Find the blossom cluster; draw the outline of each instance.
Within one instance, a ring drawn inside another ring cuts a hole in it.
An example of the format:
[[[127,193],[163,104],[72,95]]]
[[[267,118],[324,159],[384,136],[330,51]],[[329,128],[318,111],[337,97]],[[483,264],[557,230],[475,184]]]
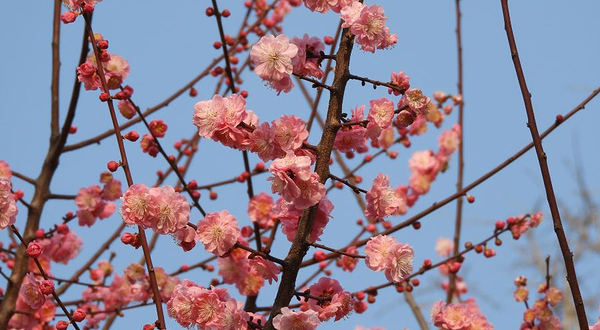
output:
[[[383,235],[378,235],[370,239],[367,243],[365,249],[366,256],[365,261],[368,268],[376,272],[383,271],[388,280],[395,283],[401,282],[404,278],[412,273],[413,269],[413,263],[414,253],[412,248],[407,243],[399,243],[394,237]]]
[[[182,230],[187,226],[189,220],[190,208],[185,198],[171,186],[166,186],[149,188],[143,184],[134,184],[128,188],[121,198],[122,202],[121,213],[124,223],[132,225],[139,225],[145,228],[151,228],[156,232],[162,234],[172,234]]]
[[[298,210],[303,210],[318,203],[325,195],[326,191],[325,187],[320,181],[318,174],[312,171],[311,167],[312,163],[311,158],[307,156],[299,156],[289,153],[283,158],[273,161],[269,169],[273,176],[266,179],[272,182],[271,188],[273,193],[278,193],[286,201],[292,203],[294,208]]]
[[[12,173],[8,164],[0,159],[0,230],[1,230],[15,223],[18,210],[15,199],[11,191],[12,187],[11,179]]]
[[[83,12],[89,13],[93,12],[94,8],[97,3],[103,0],[62,0],[62,2],[69,10],[61,15],[61,20],[64,24],[68,24],[73,22],[76,20],[77,16],[83,14]]]
[[[332,318],[336,321],[341,319],[353,311],[355,300],[349,292],[344,290],[337,280],[326,277],[322,277],[314,284],[308,288],[311,298],[302,302],[302,310],[311,310],[317,312],[318,319],[323,322]]]
[[[128,61],[120,55],[108,53],[105,49],[102,54],[106,54],[101,57],[102,65],[106,79],[107,85],[109,89],[118,89],[130,73],[130,67]],[[102,86],[100,77],[98,73],[98,68],[96,59],[94,54],[90,54],[85,63],[81,64],[77,69],[78,76],[78,80],[83,83],[86,90],[96,90]]]
[[[523,313],[523,323],[520,328],[526,330],[535,329],[562,329],[562,325],[558,317],[554,315],[550,307],[554,307],[563,300],[563,296],[561,290],[553,286],[548,286],[548,282],[538,285],[537,292],[543,295],[543,297],[535,301],[536,302]],[[520,276],[515,279],[514,283],[517,288],[514,293],[514,297],[517,302],[527,302],[529,298],[529,291],[526,286],[527,284],[527,278]]]
[[[248,321],[250,318],[257,319],[264,321],[264,318],[252,313],[245,312],[240,303],[230,297],[226,289],[210,287],[211,289],[204,288],[189,280],[184,280],[182,283],[175,286],[171,297],[167,303],[167,310],[170,316],[176,320],[183,328],[196,327],[199,329],[232,330],[237,329],[241,330],[248,329]]]
[[[299,220],[303,212],[297,208],[294,203],[286,201],[281,197],[274,206],[273,210],[280,222],[282,231],[290,242],[293,242],[297,232]],[[319,241],[324,229],[328,223],[334,206],[325,194],[319,202],[315,215],[313,226],[308,238],[312,242]]]
[[[103,172],[100,177],[100,183],[104,184],[103,188],[97,185],[92,186],[80,189],[75,199],[75,203],[78,207],[77,216],[79,225],[91,227],[97,219],[104,219],[113,214],[116,209],[116,204],[111,202],[120,198],[122,194],[122,185],[120,181],[114,178],[110,172]]]
[[[54,285],[52,281],[38,280],[31,271],[24,279],[17,298],[16,307],[21,313],[15,313],[11,318],[9,322],[9,328],[14,329],[33,329],[40,324],[46,323],[52,321],[56,313],[56,307],[51,299],[47,299],[47,295],[51,294],[54,289]]]
[[[440,329],[453,330],[469,330],[473,329],[488,330],[493,330],[494,328],[492,324],[488,322],[486,318],[481,312],[473,297],[463,302],[446,304],[441,301],[436,302],[431,310],[431,320],[434,325]]]

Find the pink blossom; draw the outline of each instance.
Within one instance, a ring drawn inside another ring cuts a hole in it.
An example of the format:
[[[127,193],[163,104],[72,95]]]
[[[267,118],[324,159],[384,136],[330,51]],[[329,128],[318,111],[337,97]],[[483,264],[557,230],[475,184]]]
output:
[[[118,107],[119,111],[124,118],[130,119],[134,117],[136,113],[136,109],[133,105],[129,100],[120,100],[118,104]]]
[[[354,1],[349,5],[341,9],[340,14],[341,14],[341,18],[344,22],[342,26],[344,28],[350,28],[359,17],[362,11],[366,6],[362,3],[358,1]]]
[[[252,197],[249,203],[248,210],[248,215],[252,221],[259,224],[260,228],[269,228],[273,226],[275,216],[273,210],[273,198],[268,194],[263,192]]]
[[[130,73],[130,68],[129,64],[127,60],[120,56],[115,54],[111,54],[108,62],[103,64],[103,66],[107,80],[107,84],[109,89],[118,89]]]
[[[417,194],[420,195],[426,194],[429,191],[431,183],[431,179],[429,175],[422,174],[418,172],[413,172],[409,179],[409,185],[412,191]]]
[[[283,307],[281,310],[281,314],[278,314],[273,320],[273,326],[278,330],[315,330],[320,323],[317,312],[311,310],[298,312],[290,310],[288,307]]]
[[[249,265],[262,276],[271,284],[273,280],[277,281],[278,279],[277,275],[280,273],[280,268],[272,262],[264,259],[259,256],[257,256],[249,260]]]
[[[409,168],[411,171],[423,174],[428,174],[435,170],[438,164],[436,159],[434,156],[433,151],[429,150],[424,151],[419,151],[414,153],[409,161]]]
[[[402,281],[407,276],[411,274],[413,270],[413,266],[412,266],[414,255],[413,249],[406,243],[399,243],[394,245],[393,249],[388,253],[385,262],[386,266],[384,270],[384,274],[389,281],[397,283]]]
[[[166,132],[168,129],[168,125],[162,120],[154,120],[149,123],[149,130],[153,135],[153,136],[157,138],[161,138],[165,136]]]
[[[28,273],[27,278],[22,285],[19,292],[23,300],[30,308],[34,310],[38,309],[46,302],[46,298],[42,291],[40,286],[41,284],[35,277],[32,273]]]
[[[439,300],[433,307],[431,311],[432,322],[433,322],[435,326],[444,329],[454,329],[458,330],[467,329],[471,329],[494,330],[493,326],[489,323],[485,317],[480,311],[474,299],[470,299],[461,303],[445,304]]]
[[[110,201],[114,201],[120,198],[122,194],[122,185],[120,181],[116,179],[112,179],[105,184],[101,194],[102,199]]]
[[[250,150],[256,153],[264,162],[268,161],[285,156],[285,152],[281,148],[275,141],[275,131],[270,127],[269,123],[263,122],[262,124],[256,127],[251,136],[251,143]]]
[[[397,73],[392,71],[390,80],[391,79],[390,83],[396,86],[400,89],[404,90],[408,90],[410,87],[410,77],[406,75],[404,71],[402,71]],[[398,91],[394,89],[388,88],[388,93],[392,94],[392,93],[396,96],[402,94]]]
[[[82,64],[77,68],[78,76],[78,81],[83,83],[86,90],[97,90],[101,86],[101,82],[100,78],[97,73],[94,64],[93,66],[90,62],[86,62]]]
[[[148,194],[149,190],[147,186],[143,184],[135,184],[130,186],[121,198],[123,203],[121,209],[121,214],[125,223],[131,225],[140,225],[144,224],[147,214],[149,206]]]
[[[0,178],[11,179],[12,176],[12,172],[8,163],[4,161],[0,160]]]
[[[186,200],[181,194],[176,192],[172,186],[163,186],[149,189],[147,197],[148,204],[146,209],[147,215],[143,222],[144,227],[151,228],[157,233],[162,234],[174,233],[184,228],[187,224],[189,220],[190,208]]]
[[[234,299],[230,299],[224,303],[224,308],[219,320],[218,324],[212,325],[218,330],[244,330],[248,329],[248,315],[238,304]]]
[[[354,301],[349,292],[343,290],[343,289],[337,280],[325,277],[321,277],[318,282],[314,284],[309,288],[311,296],[322,298],[321,302],[314,299],[309,299],[308,304],[311,309],[317,312],[320,321],[325,321],[335,316],[336,321],[349,313],[353,309]]]
[[[335,12],[339,13],[341,9],[353,2],[358,0],[304,0],[306,7],[312,11],[316,11],[324,13],[331,9]]]
[[[396,239],[390,236],[382,235],[378,235],[371,238],[367,243],[365,249],[365,256],[366,254],[365,262],[368,268],[374,271],[378,272],[383,270],[386,266],[387,256],[394,248],[398,243]]]
[[[274,208],[277,218],[279,218],[282,226],[282,231],[290,242],[293,242],[295,236],[297,231],[299,219],[302,212],[295,208],[293,204],[281,199],[277,201],[277,202]],[[325,194],[319,202],[319,205],[316,212],[315,219],[309,239],[310,241],[314,242],[319,241],[324,229],[328,222],[330,217],[330,214],[334,207]]]
[[[382,219],[397,212],[400,207],[406,202],[397,196],[394,189],[389,187],[389,177],[379,173],[379,175],[374,179],[372,188],[368,190],[365,197],[367,201],[367,207],[364,213],[370,219],[377,220]]]
[[[361,13],[354,21],[349,30],[356,36],[355,41],[358,45],[361,45],[361,49],[365,51],[374,52],[376,47],[378,47],[383,43],[385,43],[389,35],[389,30],[385,28],[385,23],[387,19],[384,14],[385,13],[382,7],[378,5],[369,5],[362,9]],[[390,46],[386,44],[385,47]]]
[[[369,113],[367,119],[371,122],[375,124],[382,129],[384,129],[390,126],[394,115],[394,103],[386,98],[383,97],[378,99],[370,101],[370,108]]]
[[[75,203],[79,209],[85,211],[94,212],[102,201],[101,194],[102,190],[99,186],[95,185],[87,188],[81,188],[78,193],[75,199]]]
[[[219,267],[219,274],[222,278],[224,282],[230,284],[234,284],[242,281],[244,277],[248,274],[249,268],[249,263],[245,253],[241,258],[234,257],[233,255],[235,251],[242,250],[240,249],[235,249],[231,256],[224,258],[218,258],[217,262]]]
[[[281,34],[276,37],[270,34],[262,37],[252,48],[250,52],[251,59],[255,67],[254,71],[264,80],[271,82],[276,82],[289,77],[293,70],[292,58],[298,53],[298,47],[289,41],[287,35]]]
[[[14,199],[12,196],[11,191],[12,185],[9,178],[5,177],[0,177],[0,230],[12,225],[16,222],[16,215],[18,214],[18,210]]]
[[[228,211],[224,210],[220,212],[208,213],[205,218],[199,221],[198,224],[197,233],[200,240],[205,246],[206,250],[219,256],[223,255],[227,252],[234,246],[241,234],[241,231],[238,226],[236,219]]]
[[[79,10],[83,9],[84,6],[88,4],[94,6],[99,2],[103,1],[101,0],[63,0],[62,2],[69,8],[72,10]]]
[[[264,285],[265,278],[258,271],[253,268],[249,268],[249,270],[240,280],[235,283],[237,288],[241,295],[246,296],[252,296],[257,295],[259,291]]]
[[[304,34],[302,39],[294,37],[290,41],[298,47],[298,52],[294,58],[292,58],[293,68],[294,73],[307,76],[313,76],[319,79],[323,77],[324,72],[320,69],[318,61],[320,52],[324,51],[324,43],[317,37],[311,37],[307,34]]]
[[[197,326],[200,328],[205,328],[210,324],[218,323],[225,306],[214,291],[205,289],[188,280],[184,280],[182,284],[176,286],[172,294],[171,298],[167,303],[167,310],[170,316],[176,320],[183,327]]]
[[[274,132],[274,140],[284,152],[292,151],[300,148],[305,140],[307,139],[309,134],[306,128],[306,123],[298,117],[294,115],[288,116],[282,114],[281,118],[272,122],[272,128]]]
[[[369,149],[366,145],[366,135],[367,131],[366,128],[361,125],[354,125],[350,126],[344,126],[337,131],[336,137],[333,146],[341,152],[348,152],[354,150],[358,152],[365,152]],[[364,115],[365,105],[361,106],[358,106],[351,111],[352,115],[350,122],[358,123],[364,120]]]
[[[403,96],[402,100],[409,108],[411,110],[418,114],[426,115],[427,106],[430,102],[430,99],[426,96],[423,93],[420,89],[412,88],[406,91]]]
[[[440,237],[436,242],[435,249],[436,253],[441,257],[448,257],[452,255],[453,253],[454,247],[454,243],[451,239]]]
[[[357,264],[359,260],[358,258],[354,258],[346,255],[342,255],[337,261],[337,265],[341,267],[343,271],[351,272],[356,268],[356,264]],[[358,250],[356,246],[351,246],[346,249],[345,252],[349,254],[354,254],[354,255],[358,254]]]
[[[438,138],[438,144],[440,148],[440,152],[449,155],[453,153],[453,152],[457,150],[460,144],[461,132],[460,126],[457,123],[452,129],[444,131]]]
[[[293,203],[295,208],[302,210],[316,204],[325,194],[325,187],[319,180],[319,176],[310,169],[311,161],[309,157],[303,156],[296,156],[292,154],[288,154],[285,158],[274,160],[269,169],[274,176],[267,179],[272,182],[272,193],[278,193],[287,201]]]
[[[67,264],[69,260],[74,259],[78,254],[83,244],[81,240],[74,231],[70,230],[64,234],[59,233],[55,233],[52,237],[43,239],[39,242],[43,247],[43,255],[50,257],[54,262]]]
[[[245,130],[237,127],[248,117],[248,112],[245,108],[246,103],[244,98],[234,93],[226,98],[224,98],[216,93],[210,101],[201,101],[195,104],[194,109],[193,123],[198,127],[200,136],[212,139],[230,147],[242,149],[247,142],[246,141],[249,135]]]

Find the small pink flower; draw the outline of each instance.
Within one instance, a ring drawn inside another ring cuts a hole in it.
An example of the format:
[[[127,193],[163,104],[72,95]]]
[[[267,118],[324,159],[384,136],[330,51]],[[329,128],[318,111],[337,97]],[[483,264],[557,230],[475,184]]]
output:
[[[144,220],[143,225],[147,228],[152,228],[156,233],[163,234],[174,233],[184,228],[187,224],[189,220],[190,208],[186,200],[181,194],[176,192],[172,186],[163,186],[149,189],[147,199],[148,203],[147,210],[147,216]]]
[[[317,312],[311,310],[298,312],[290,310],[287,306],[281,309],[281,314],[278,314],[273,320],[273,326],[278,330],[315,330],[320,323]]]
[[[12,176],[12,172],[8,163],[4,161],[0,160],[0,178],[11,179]]]
[[[350,28],[350,31],[356,36],[355,41],[358,45],[361,45],[361,49],[365,51],[374,52],[376,48],[380,46],[384,43],[384,48],[390,45],[385,44],[394,41],[386,39],[389,37],[389,29],[386,29],[385,25],[387,18],[385,17],[385,13],[382,7],[378,5],[370,5],[363,8],[359,16],[355,19]]]
[[[130,68],[129,64],[127,60],[120,56],[115,54],[111,54],[110,59],[107,63],[103,63],[107,80],[107,84],[109,89],[118,89],[130,73]]]
[[[367,119],[374,123],[382,129],[384,129],[390,126],[394,115],[394,103],[386,98],[385,97],[370,101],[370,108],[369,113]]]
[[[262,37],[252,48],[250,52],[250,57],[255,67],[254,72],[264,80],[272,82],[280,81],[285,78],[289,78],[293,71],[292,58],[298,53],[298,47],[290,42],[286,35],[281,34],[276,37],[270,34]]]
[[[392,71],[391,76],[391,83],[399,88],[404,90],[408,90],[410,87],[410,77],[406,75],[404,71],[402,71],[397,73]],[[393,94],[392,93],[396,96],[400,95],[400,92],[396,90],[389,88],[388,91],[389,94]]]
[[[160,138],[164,137],[168,128],[168,125],[162,120],[154,120],[149,123],[149,129],[155,137]]]
[[[448,257],[452,255],[453,253],[454,246],[454,242],[450,239],[441,237],[436,241],[435,250],[437,254],[441,257]]]
[[[384,270],[384,274],[389,281],[396,283],[401,282],[404,278],[412,273],[413,269],[412,262],[413,264],[414,253],[412,248],[407,244],[397,243],[393,248],[388,254],[385,262],[386,266]]]
[[[124,118],[130,119],[134,117],[136,113],[136,110],[132,103],[128,100],[120,100],[118,104],[118,107],[119,111]]]
[[[26,281],[25,280],[20,289],[20,295],[23,300],[31,309],[36,310],[40,308],[46,301],[46,297],[42,292],[40,287],[40,283],[35,277],[32,273],[28,273]]]
[[[83,244],[80,238],[71,230],[64,234],[56,233],[51,237],[38,242],[43,246],[43,255],[50,257],[54,262],[67,264],[69,260],[74,259],[78,254]]]
[[[101,194],[102,199],[110,201],[114,201],[120,198],[122,194],[122,185],[120,181],[116,179],[112,179],[105,184]]]
[[[309,289],[312,296],[321,298],[323,301],[318,301],[314,299],[309,299],[308,304],[311,309],[317,312],[320,321],[325,321],[335,316],[336,321],[346,315],[353,309],[354,302],[349,292],[343,290],[343,289],[337,280],[325,277],[321,277],[318,282],[312,285]]]
[[[295,208],[293,204],[281,199],[277,201],[274,209],[277,218],[280,220],[282,227],[282,231],[290,242],[293,242],[295,236],[297,231],[299,219],[302,211]],[[312,229],[309,240],[313,242],[319,241],[322,234],[330,218],[330,214],[334,207],[325,194],[319,202],[319,205],[315,216],[315,220]]]
[[[398,243],[396,239],[390,236],[382,235],[377,235],[369,240],[366,245],[365,249],[365,253],[366,257],[365,260],[367,267],[374,271],[378,272],[383,270],[386,266],[387,256]]]
[[[349,5],[341,9],[340,14],[341,14],[341,18],[344,22],[342,26],[344,28],[350,28],[355,22],[359,18],[362,11],[366,6],[362,3],[358,1],[354,1]]]
[[[249,203],[248,210],[248,215],[252,221],[258,223],[261,228],[270,228],[274,223],[275,215],[273,211],[273,198],[265,192],[259,194],[252,197]]]
[[[412,191],[416,194],[421,195],[425,194],[429,191],[431,183],[431,179],[429,175],[422,174],[417,172],[413,172],[409,179],[409,185]]]
[[[18,210],[14,198],[12,197],[11,190],[12,185],[9,178],[4,177],[0,177],[0,230],[1,230],[15,223],[16,221],[16,215],[18,214]]]
[[[409,109],[413,111],[418,114],[426,115],[427,106],[430,102],[430,99],[426,96],[423,93],[420,89],[412,88],[406,91],[402,99],[406,105],[408,105]]]
[[[294,37],[290,41],[298,47],[298,52],[294,58],[292,58],[293,68],[294,73],[302,75],[315,77],[319,79],[323,77],[324,72],[319,67],[318,59],[320,52],[324,51],[324,44],[318,37],[311,37],[307,34],[304,34],[302,39]]]
[[[365,197],[367,201],[367,208],[364,212],[369,219],[379,220],[395,213],[401,208],[405,201],[398,197],[393,188],[389,187],[389,178],[381,173],[374,179],[372,188],[368,190]]]
[[[445,153],[443,154],[449,155],[456,151],[460,145],[460,141],[461,133],[460,127],[457,123],[452,129],[444,131],[438,138],[438,145],[440,148],[440,152]]]
[[[61,16],[61,20],[64,24],[68,24],[73,22],[75,21],[77,17],[77,13],[69,11],[68,12],[62,13]]]
[[[228,211],[224,210],[224,211],[212,213],[208,213],[205,218],[199,221],[198,224],[197,233],[200,240],[205,246],[206,250],[219,256],[223,255],[227,252],[234,246],[241,234],[241,231],[238,226],[236,219]]]
[[[143,184],[135,184],[129,187],[121,198],[122,202],[121,213],[124,222],[130,225],[142,225],[147,217],[147,210],[149,207],[148,193],[149,191],[148,187]]]
[[[319,180],[318,175],[311,170],[311,161],[309,157],[303,156],[296,156],[292,154],[288,154],[285,158],[275,160],[271,165],[269,170],[274,176],[266,179],[273,182],[271,188],[273,193],[278,193],[287,201],[293,203],[295,208],[302,210],[316,204],[325,194],[325,187]]]
[[[281,148],[275,141],[275,131],[270,127],[269,123],[263,122],[262,124],[256,127],[251,136],[251,141],[250,150],[258,155],[262,160],[266,162],[271,160],[285,156],[285,152]]]
[[[252,296],[257,295],[260,290],[264,285],[265,279],[263,275],[253,268],[248,268],[248,272],[241,279],[235,283],[238,290],[241,295],[246,296]]]
[[[288,116],[282,114],[281,118],[272,122],[272,129],[274,132],[274,140],[284,152],[293,151],[300,148],[305,140],[307,139],[309,134],[306,128],[306,123],[298,117],[294,115]]]
[[[266,279],[271,285],[273,280],[278,281],[278,277],[277,276],[280,272],[280,268],[272,262],[264,259],[258,256],[253,258],[249,260],[249,265]]]
[[[97,90],[101,85],[100,77],[97,74],[95,66],[88,62],[82,64],[77,68],[78,76],[78,80],[83,83],[86,90]]]

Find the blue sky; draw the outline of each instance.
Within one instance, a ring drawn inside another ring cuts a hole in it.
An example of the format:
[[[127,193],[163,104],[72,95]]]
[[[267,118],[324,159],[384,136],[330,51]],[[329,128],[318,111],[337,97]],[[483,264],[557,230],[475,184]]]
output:
[[[175,7],[158,1],[104,1],[98,5],[93,22],[94,29],[110,40],[110,51],[129,59],[132,73],[126,82],[135,88],[134,101],[144,109],[158,103],[193,78],[220,52],[210,46],[219,38],[213,18],[203,15],[209,1],[179,1]],[[553,123],[556,115],[568,112],[600,85],[600,25],[597,20],[600,3],[594,0],[570,2],[538,1],[511,1],[511,13],[519,51],[541,131]],[[470,183],[531,141],[525,114],[504,31],[499,1],[462,0],[465,68],[465,182]],[[0,140],[0,158],[5,160],[16,170],[35,178],[45,156],[49,134],[51,2],[12,2],[0,14],[0,39],[3,45],[0,55]],[[371,54],[354,49],[350,72],[380,80],[387,80],[391,71],[405,71],[411,78],[411,85],[431,94],[437,90],[455,94],[457,78],[454,1],[382,1],[376,2],[385,8],[391,31],[399,34],[396,48]],[[496,220],[541,209],[548,219],[535,231],[555,260],[559,258],[535,153],[530,152],[499,174],[472,191],[478,201],[465,205],[463,239],[476,241],[489,235]],[[560,203],[576,212],[580,206],[573,168],[581,169],[594,197],[600,192],[600,174],[597,170],[600,110],[598,99],[543,141]],[[471,290],[466,297],[476,296],[484,312],[497,329],[517,328],[524,308],[512,300],[513,278],[527,273],[534,288],[543,276],[530,270],[521,254],[529,248],[525,241],[514,242],[507,237],[496,258],[488,261],[478,256],[469,256],[462,272]],[[119,158],[114,137],[97,145],[64,155],[51,188],[54,193],[75,194],[80,187],[94,185],[107,161]],[[402,297],[389,289],[380,293],[377,302],[367,313],[334,323],[323,324],[322,329],[352,329],[356,323],[369,327],[418,328]],[[249,90],[248,106],[264,121],[292,113],[307,119],[308,109],[299,89],[276,97],[252,72],[246,72],[243,88]],[[188,177],[203,184],[233,177],[243,171],[242,155],[210,141],[202,141]],[[407,229],[394,236],[414,246],[417,265],[425,258],[437,259],[433,247],[437,238],[453,236],[454,203],[424,218],[421,231]],[[215,78],[207,78],[196,85],[200,96],[194,98],[184,95],[150,118],[164,119],[169,125],[165,146],[194,133],[191,117],[194,103],[213,96]],[[331,197],[336,207],[322,242],[339,247],[357,230],[353,223],[361,214],[348,189],[333,191]],[[395,148],[401,155],[394,161],[385,158],[364,168],[365,189],[379,172],[388,173],[394,186],[408,181],[407,161],[413,151],[437,148],[435,128],[425,136],[413,139],[411,150]],[[111,128],[105,105],[97,101],[98,92],[83,92],[74,123],[80,131],[69,137],[69,143],[80,141]],[[78,56],[83,22],[61,26],[61,115],[66,112]],[[283,31],[290,36],[306,34],[318,36],[333,35],[337,24],[336,14],[317,14],[299,6],[288,17]],[[53,271],[64,276],[87,259],[121,221],[117,214],[91,228],[75,228],[86,244],[79,257],[66,267],[56,266]],[[234,185],[217,190],[221,198],[213,202],[202,196],[201,203],[209,212],[227,209],[244,222],[247,198],[244,186]],[[164,160],[143,155],[137,145],[129,143],[127,149],[135,182],[153,184],[155,171],[167,167]],[[177,267],[172,261],[191,264],[208,256],[198,249],[184,255],[168,238],[162,238],[154,255],[155,264],[171,271]],[[419,200],[409,216],[450,195],[455,189],[456,161],[454,157],[449,170],[436,180],[430,193]],[[414,293],[426,316],[433,302],[446,296],[438,287],[441,277],[432,272],[424,277]],[[334,269],[345,289],[352,291],[385,281],[384,275],[371,273],[362,263],[350,277]],[[388,94],[350,82],[343,108],[349,109]],[[73,201],[53,201],[45,208],[42,226],[48,228],[66,212],[75,209]],[[226,32],[236,32],[244,12],[241,1],[221,1],[221,7],[228,7],[233,15],[224,21]],[[118,328],[126,325],[147,323],[151,308],[137,310],[114,324]],[[115,243],[116,265],[121,267],[142,254]],[[288,243],[279,239],[273,252],[282,258],[287,251]],[[267,289],[259,299],[259,306],[271,304],[273,289]],[[190,278],[200,283],[208,283],[208,274],[191,271]],[[257,192],[270,190],[264,176],[255,181]],[[14,178],[14,186],[32,196],[30,186]],[[590,321],[598,317],[597,306],[587,306]],[[448,117],[443,129],[449,128],[456,120],[456,113]],[[24,225],[26,211],[22,208],[17,224]],[[583,282],[598,282],[588,271]],[[309,139],[316,144],[319,135],[314,133]],[[178,325],[171,319],[168,326],[175,330]],[[193,223],[201,218],[197,212],[192,215]],[[405,219],[401,217],[391,219],[395,224]],[[327,111],[322,100],[321,113]]]

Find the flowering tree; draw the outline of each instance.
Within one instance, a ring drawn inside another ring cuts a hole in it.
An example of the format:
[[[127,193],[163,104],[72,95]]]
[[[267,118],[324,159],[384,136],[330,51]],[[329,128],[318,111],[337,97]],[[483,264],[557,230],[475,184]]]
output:
[[[456,0],[458,65],[458,91],[427,93],[412,83],[407,71],[391,71],[388,77],[370,77],[351,70],[352,54],[358,50],[375,57],[398,44],[398,35],[388,27],[384,7],[355,0],[244,1],[245,15],[236,34],[228,34],[230,10],[218,8],[225,3],[212,0],[205,14],[214,20],[214,48],[222,53],[195,78],[159,104],[142,112],[128,78],[135,70],[108,37],[95,29],[91,19],[103,4],[96,0],[55,1],[53,23],[50,145],[39,176],[35,180],[0,160],[0,228],[7,232],[8,241],[2,245],[1,260],[11,272],[2,271],[6,284],[0,307],[0,329],[109,328],[118,316],[127,316],[130,310],[154,305],[155,312],[136,327],[163,329],[180,327],[206,329],[312,329],[366,312],[386,287],[402,293],[423,330],[429,327],[412,293],[423,274],[436,269],[444,279],[440,300],[431,307],[431,324],[440,329],[494,329],[474,298],[465,298],[467,284],[459,272],[471,253],[493,258],[505,235],[516,240],[543,221],[541,212],[509,217],[491,224],[487,233],[473,242],[461,238],[463,201],[476,202],[470,191],[535,147],[580,329],[589,328],[568,242],[561,221],[541,140],[597,96],[599,88],[568,114],[557,116],[554,124],[539,134],[512,30],[507,1],[502,1],[507,37],[523,97],[533,142],[473,182],[464,183],[464,114],[460,0]],[[100,185],[74,185],[77,194],[57,194],[50,187],[63,154],[91,146],[109,137],[116,137],[118,157],[106,156],[106,171],[98,172]],[[429,214],[456,200],[454,239],[439,239],[435,246],[440,260],[415,259],[416,250],[398,233],[419,229]],[[530,304],[526,278],[517,277],[514,298],[526,305],[521,329],[559,329],[562,325],[551,309],[562,300],[562,292],[552,285],[549,274],[538,290],[541,298]],[[78,23],[83,29],[83,41],[68,110],[61,120],[59,109],[60,28],[74,28]],[[276,98],[300,89],[310,108],[308,116],[280,110],[273,120],[264,120],[269,109],[251,111],[252,97],[241,76],[257,76]],[[112,129],[100,135],[68,145],[68,137],[78,131],[74,123],[80,92],[97,95],[111,119]],[[211,76],[217,80],[215,92],[189,106],[188,115],[177,117],[195,127],[191,138],[179,137],[172,147],[165,143],[166,134],[179,135],[174,123],[147,118],[183,95],[198,97],[197,87]],[[413,139],[432,134],[438,145],[411,153],[407,182],[394,182],[389,174],[377,171],[372,182],[363,181],[360,171],[385,158],[397,159],[399,149],[410,149]],[[293,10],[310,10],[314,15],[329,14],[340,20],[334,36],[289,36],[283,32],[286,16]],[[242,155],[243,171],[229,180],[210,182],[213,174],[195,170],[191,163],[195,156],[205,162],[226,162],[218,155],[207,156],[199,147],[200,142]],[[53,275],[53,266],[75,262],[84,242],[77,233],[87,227],[98,228],[100,219],[116,218],[113,232],[79,268],[72,266],[69,279]],[[337,210],[347,206],[330,198],[332,189],[351,190],[360,208],[355,233],[343,232],[336,241],[323,239]],[[453,157],[458,158],[456,192],[410,217],[405,216],[449,168]],[[127,161],[132,150],[141,150],[148,159],[162,159],[154,183],[134,181],[133,174],[144,169]],[[348,84],[372,85],[377,96],[352,107],[344,103]],[[177,249],[169,265],[153,262],[158,238],[170,235]],[[247,191],[243,201],[225,195],[229,207],[217,208],[210,202],[218,199],[217,189],[238,183]],[[373,273],[360,287],[350,287],[331,275],[336,267],[352,278],[360,266]],[[66,211],[59,222],[44,221],[44,208],[54,200],[67,200],[75,211]],[[116,267],[114,251],[108,259],[101,259],[108,248],[127,256],[125,267]],[[19,184],[33,184],[34,194],[26,197]],[[319,112],[320,100],[327,100],[326,112]],[[70,301],[63,299],[68,291],[77,298]],[[137,254],[144,257],[139,263],[130,261]],[[241,202],[245,212],[237,212]]]

